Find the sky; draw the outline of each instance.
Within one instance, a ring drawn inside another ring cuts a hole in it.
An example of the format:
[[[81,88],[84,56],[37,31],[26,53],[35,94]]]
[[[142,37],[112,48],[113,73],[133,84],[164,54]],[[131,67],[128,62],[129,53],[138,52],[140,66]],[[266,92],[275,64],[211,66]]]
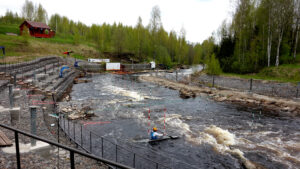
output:
[[[125,24],[123,25],[135,26],[140,15],[142,19],[144,27],[149,24],[152,8],[157,5],[159,6],[161,13],[161,19],[165,30],[169,32],[172,30],[179,34],[181,29],[184,28],[186,32],[186,39],[190,42],[196,43],[197,42],[201,42],[211,36],[213,32],[217,32],[219,27],[225,19],[230,20],[232,8],[231,0],[30,0],[35,4],[41,3],[48,13],[49,18],[53,14],[57,13],[75,21],[80,21],[88,25],[108,23],[112,24],[115,22]],[[20,14],[22,6],[26,0],[2,0],[0,7],[0,15],[4,15],[7,9]]]

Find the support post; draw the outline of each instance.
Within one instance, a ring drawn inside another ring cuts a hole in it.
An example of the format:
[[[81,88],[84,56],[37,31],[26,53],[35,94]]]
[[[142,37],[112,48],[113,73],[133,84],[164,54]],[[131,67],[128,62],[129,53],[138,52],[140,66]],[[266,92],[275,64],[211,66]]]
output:
[[[14,107],[14,103],[13,92],[13,87],[12,89],[13,85],[12,84],[8,84],[9,90],[9,98],[10,104],[10,108],[13,108]]]
[[[252,89],[253,79],[251,77],[250,82],[250,91],[252,91]]]
[[[90,130],[90,153],[92,153],[92,132]]]
[[[104,158],[104,145],[103,141],[104,141],[103,137],[101,137],[101,142],[102,146],[101,144],[102,148],[102,158]]]
[[[118,148],[118,145],[116,143],[116,162],[118,162],[118,157],[117,159],[118,155],[118,150],[117,152]]]
[[[19,143],[18,132],[17,131],[13,132],[15,133],[15,140],[16,152],[17,166],[18,169],[21,169],[20,154],[19,147]]]
[[[81,135],[81,147],[83,147],[83,141],[82,128],[82,124],[80,125],[81,129],[80,127],[81,133],[80,131]]]
[[[31,134],[36,135],[36,113],[37,107],[35,106],[30,106],[31,123]],[[31,139],[31,146],[35,146],[36,144],[36,140],[32,138]]]
[[[70,151],[70,157],[71,169],[75,169],[74,156],[74,152],[72,151]]]
[[[16,72],[14,75],[14,85],[16,88]]]
[[[135,162],[136,156],[134,152],[133,157],[133,168],[135,168]]]
[[[69,127],[70,129],[69,120],[67,120],[68,126],[68,135],[70,139],[71,137],[70,136],[70,132]]]

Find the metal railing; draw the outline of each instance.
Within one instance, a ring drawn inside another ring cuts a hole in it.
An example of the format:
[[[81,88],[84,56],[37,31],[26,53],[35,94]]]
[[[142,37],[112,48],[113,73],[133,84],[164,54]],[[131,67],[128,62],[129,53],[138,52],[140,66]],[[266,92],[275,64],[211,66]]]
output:
[[[110,140],[98,135],[91,131],[85,128],[83,124],[78,124],[70,122],[69,120],[62,115],[59,115],[59,125],[64,132],[76,145],[80,147],[87,152],[94,154],[103,158],[105,158],[115,162],[130,166],[134,168],[141,168],[170,169],[172,168],[158,162],[152,160],[134,152],[123,146],[119,145],[115,143]]]
[[[21,160],[20,153],[19,138],[19,134],[21,134],[40,141],[45,142],[49,144],[66,150],[70,152],[70,167],[71,169],[75,169],[75,159],[74,154],[78,154],[94,160],[102,162],[105,164],[110,165],[117,168],[128,169],[133,169],[130,167],[125,165],[109,160],[84,152],[81,151],[64,145],[54,142],[38,136],[34,135],[31,134],[14,128],[3,124],[0,124],[0,127],[13,131],[14,133],[15,144],[16,150],[17,168],[20,169],[21,169]]]

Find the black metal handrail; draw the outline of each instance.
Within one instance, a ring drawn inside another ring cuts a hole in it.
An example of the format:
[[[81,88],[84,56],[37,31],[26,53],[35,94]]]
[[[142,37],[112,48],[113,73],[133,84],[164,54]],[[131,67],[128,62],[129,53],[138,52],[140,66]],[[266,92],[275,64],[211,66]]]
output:
[[[75,153],[104,163],[116,167],[124,169],[133,169],[133,168],[116,162],[104,159],[94,155],[86,153],[70,147],[54,142],[38,136],[22,131],[6,125],[2,124],[0,124],[0,127],[2,127],[9,130],[14,131],[15,139],[16,152],[17,166],[18,169],[21,169],[21,163],[19,147],[19,133],[26,136],[33,138],[40,141],[45,142],[47,143],[69,151],[70,153],[70,161],[71,169],[75,169],[74,156]]]

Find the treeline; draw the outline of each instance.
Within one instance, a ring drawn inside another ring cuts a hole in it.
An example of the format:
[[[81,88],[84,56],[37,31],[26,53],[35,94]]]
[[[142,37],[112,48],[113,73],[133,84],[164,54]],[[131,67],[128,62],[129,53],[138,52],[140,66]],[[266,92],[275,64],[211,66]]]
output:
[[[224,22],[219,31],[221,39],[220,44],[216,46],[216,55],[220,62],[222,70],[226,72],[247,73],[257,72],[264,67],[272,66],[276,66],[283,64],[295,63],[297,52],[299,49],[299,42],[300,0],[237,0],[235,12],[231,23]]]
[[[205,41],[203,44],[195,44],[189,43],[185,38],[186,32],[183,27],[179,34],[174,31],[168,32],[164,30],[161,20],[161,13],[158,6],[153,7],[151,14],[151,18],[148,25],[144,26],[140,17],[138,17],[136,26],[127,26],[120,23],[115,23],[111,25],[106,23],[99,25],[93,24],[92,26],[88,26],[81,22],[75,22],[66,17],[55,14],[48,19],[46,10],[42,6],[41,4],[35,5],[30,1],[25,0],[20,17],[17,13],[13,14],[9,10],[5,16],[0,17],[0,23],[7,23],[20,24],[24,20],[32,20],[40,22],[46,22],[52,29],[56,31],[56,35],[61,38],[72,38],[75,44],[79,44],[85,41],[93,42],[100,54],[106,52],[122,54],[123,53],[129,53],[134,55],[136,59],[141,62],[146,61],[155,60],[160,63],[164,64],[169,67],[178,64],[197,64],[202,63],[213,54],[212,53],[214,42],[210,40]]]
[[[94,24],[91,26],[87,26],[81,22],[75,22],[64,16],[57,14],[50,16],[49,25],[57,32],[59,36],[65,37],[72,36],[76,45],[82,41],[93,41],[96,45],[96,47],[100,53],[108,52],[121,54],[124,53],[133,53],[137,60],[144,61],[155,60],[168,66],[171,66],[175,64],[198,64],[204,61],[200,43],[195,45],[188,43],[185,38],[185,31],[183,28],[179,36],[175,31],[169,32],[165,31],[161,22],[161,17],[159,7],[155,5],[151,13],[151,19],[148,25],[144,26],[140,17],[138,17],[137,22],[135,26],[127,26],[120,23],[98,25]]]
[[[35,5],[31,1],[25,0],[25,2],[23,6],[21,11],[21,15],[20,16],[17,12],[15,13],[9,10],[7,10],[4,16],[0,16],[0,23],[5,24],[20,24],[25,20],[40,22],[42,22],[46,23],[48,20],[48,16],[47,12],[43,7],[41,4]]]

